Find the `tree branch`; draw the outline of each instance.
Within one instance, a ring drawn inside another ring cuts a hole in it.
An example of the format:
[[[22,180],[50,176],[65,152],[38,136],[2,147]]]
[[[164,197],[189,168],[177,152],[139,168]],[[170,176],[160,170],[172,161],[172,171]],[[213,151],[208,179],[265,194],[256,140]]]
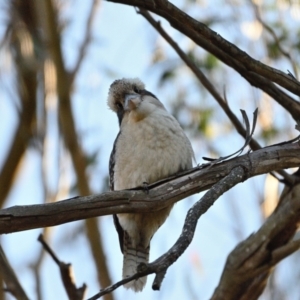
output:
[[[98,8],[100,4],[100,0],[93,0],[90,10],[86,25],[85,32],[85,36],[83,41],[79,49],[79,54],[75,65],[73,69],[70,73],[71,73],[71,80],[69,81],[73,82],[76,75],[77,75],[78,71],[79,70],[86,55],[87,49],[90,44],[92,37],[91,32],[92,34],[92,25],[96,15]]]
[[[148,264],[140,264],[137,269],[137,273],[129,278],[131,280],[151,274],[155,273],[156,275],[152,286],[153,290],[159,290],[163,279],[169,267],[180,257],[190,244],[193,238],[199,218],[207,211],[222,194],[230,189],[235,185],[243,181],[247,172],[243,167],[239,166],[232,169],[228,174],[214,185],[211,188],[201,199],[194,204],[192,208],[188,211],[181,234],[178,239],[168,252],[164,254],[153,262]],[[123,280],[120,281],[120,282],[104,289],[88,300],[94,300],[99,298],[117,288]]]
[[[299,199],[300,191],[300,183],[298,182],[290,189],[289,193],[285,194],[285,198],[282,203],[272,214],[257,232],[251,235],[244,241],[239,244],[229,255],[221,278],[212,298],[213,300],[222,299],[226,296],[226,299],[258,299],[253,295],[260,295],[265,286],[267,278],[273,267],[281,260],[296,251],[300,248],[300,240],[290,241],[299,227],[300,213],[300,203]]]
[[[252,58],[246,53],[233,44],[224,39],[218,34],[202,23],[197,21],[186,14],[168,1],[136,0],[106,0],[109,2],[121,3],[146,9],[155,13],[163,17],[170,22],[171,26],[178,30],[194,41],[194,42],[214,55],[223,62],[234,69],[244,77],[250,84],[259,88],[268,94],[273,98],[288,111],[296,121],[300,118],[300,104],[294,99],[285,93],[273,83],[276,83],[285,88],[296,95],[300,96],[300,83],[294,78],[274,68],[268,66]]]
[[[246,132],[242,124],[236,116],[231,110],[228,104],[221,96],[218,92],[213,85],[199,68],[195,64],[190,58],[179,46],[167,33],[162,27],[159,21],[155,21],[153,17],[151,16],[149,12],[144,9],[139,9],[138,12],[140,14],[146,19],[169,44],[183,61],[190,69],[194,74],[199,81],[207,90],[210,93],[220,106],[233,124],[237,130],[239,134],[245,138]],[[253,138],[252,138],[249,144],[252,150],[256,150],[261,148],[258,142]]]
[[[42,234],[40,234],[38,238],[38,240],[43,246],[43,247],[47,253],[48,252],[58,266],[59,267],[60,273],[63,283],[65,289],[69,299],[72,300],[83,300],[84,298],[87,287],[86,284],[83,284],[82,287],[78,288],[76,286],[73,272],[71,264],[67,264],[59,260],[55,253],[54,252],[46,242],[44,239]]]
[[[208,189],[222,178],[228,175],[231,170],[238,166],[243,166],[247,171],[247,178],[267,173],[275,170],[293,167],[298,167],[300,164],[300,141],[293,143],[285,143],[261,149],[212,166],[208,168],[197,167],[185,173],[181,176],[174,176],[168,179],[153,184],[149,186],[149,194],[145,194],[143,190],[128,190],[109,192],[97,195],[93,195],[82,197],[77,197],[54,203],[50,203],[37,205],[17,206],[0,210],[0,233],[8,233],[42,227],[59,225],[64,223],[82,219],[118,213],[146,212],[150,210],[159,210],[191,195]]]
[[[222,53],[217,51],[212,47],[218,47],[222,46],[221,51],[232,57],[233,60],[237,59],[244,64],[246,70],[254,72],[270,80],[275,82],[281,86],[300,96],[300,84],[297,80],[293,80],[290,76],[282,72],[253,59],[246,53],[233,44],[224,39],[218,34],[202,23],[197,21],[179,9],[174,5],[168,1],[157,2],[150,0],[106,0],[109,2],[121,3],[127,5],[140,7],[151,11],[163,17],[169,21],[172,26],[191,38],[190,34],[193,30],[193,38],[197,33],[199,37],[199,41],[202,41],[204,48],[211,52],[209,49],[214,49],[218,53]],[[211,46],[206,43],[209,41]],[[231,59],[229,62],[233,62]]]
[[[284,50],[281,44],[281,42],[279,38],[277,36],[273,28],[266,23],[261,16],[260,9],[259,5],[257,4],[253,1],[251,1],[251,3],[253,6],[255,15],[258,22],[260,22],[263,27],[272,37],[281,54],[287,58],[290,62],[294,73],[296,78],[298,78],[298,75],[297,66],[293,59],[292,60],[291,54],[287,51]]]
[[[216,300],[223,299],[257,299],[264,287],[271,268],[281,260],[300,248],[300,240],[290,241],[298,226],[300,207],[299,197],[300,187],[299,181],[287,195],[284,204],[278,212],[274,212],[257,233],[252,235],[245,241],[238,245],[228,258],[226,266],[220,283],[214,294],[212,299]],[[218,182],[188,211],[181,235],[171,249],[153,262],[148,264],[140,264],[137,269],[137,273],[130,277],[122,280],[104,289],[88,300],[94,300],[106,295],[125,283],[147,275],[155,273],[156,275],[152,286],[153,290],[159,290],[163,279],[169,267],[180,257],[190,244],[193,238],[198,220],[214,203],[222,194],[247,178],[249,170],[241,166],[236,166],[225,177]]]
[[[190,69],[194,74],[199,81],[207,90],[217,102],[223,110],[234,126],[240,135],[245,138],[247,135],[246,131],[243,125],[229,107],[228,102],[223,99],[213,85],[207,78],[201,70],[195,64],[189,57],[178,45],[167,33],[162,27],[159,21],[155,21],[155,20],[147,10],[143,9],[139,9],[137,12],[143,16],[157,31],[169,44],[183,61]],[[252,137],[249,143],[252,150],[257,150],[263,147]],[[283,177],[285,181],[290,182],[290,175],[283,170],[278,171]]]
[[[71,105],[71,94],[73,79],[69,72],[65,68],[60,41],[61,37],[58,28],[59,28],[57,19],[58,19],[53,0],[47,0],[38,4],[43,9],[45,18],[44,25],[45,30],[50,42],[50,53],[56,68],[57,84],[57,92],[59,100],[59,119],[62,134],[66,148],[69,150],[76,175],[78,189],[81,195],[85,196],[91,194],[88,178],[86,171],[87,163],[84,154],[77,137],[76,127]],[[101,286],[106,286],[111,284],[110,274],[109,273],[103,248],[101,236],[101,231],[97,222],[95,219],[90,219],[85,221],[85,227],[90,247],[95,263],[97,269],[98,279]],[[91,13],[87,26],[87,31],[92,22],[93,13]],[[113,300],[113,295],[108,295],[106,300]],[[85,51],[84,46],[82,46],[81,51]],[[94,1],[95,6],[98,1]],[[79,66],[81,58],[79,56]]]
[[[20,99],[19,123],[12,139],[12,143],[10,148],[7,152],[7,156],[4,160],[4,164],[0,172],[0,207],[2,207],[11,188],[22,166],[21,162],[30,141],[36,132],[36,100],[37,79],[39,74],[37,66],[39,62],[37,55],[33,52],[34,47],[27,47],[32,50],[25,56],[21,48],[25,45],[33,45],[35,41],[38,45],[40,42],[39,38],[33,34],[37,27],[35,23],[33,4],[32,2],[28,2],[25,10],[22,2],[16,1],[12,1],[8,4],[10,5],[9,18],[10,16],[9,25],[10,30],[9,39],[9,46],[15,66],[17,75],[15,81],[17,86],[15,88],[18,93],[17,97]],[[28,26],[27,19],[30,19],[31,26]]]
[[[154,290],[159,290],[163,277],[167,270],[169,266],[175,262],[182,254],[186,249],[191,242],[193,238],[196,228],[197,223],[201,215],[203,215],[215,202],[221,195],[230,189],[237,184],[244,181],[247,176],[247,170],[242,167],[243,166],[239,166],[234,168],[223,178],[214,185],[212,187],[201,199],[194,204],[192,208],[188,211],[183,228],[182,232],[180,236],[174,245],[169,251],[153,262],[148,265],[146,270],[155,270],[156,276],[155,281],[153,287]]]
[[[18,299],[21,300],[29,300],[29,299],[26,294],[18,280],[16,275],[12,268],[11,267],[1,246],[0,244],[0,272],[6,284],[7,290],[8,291]]]

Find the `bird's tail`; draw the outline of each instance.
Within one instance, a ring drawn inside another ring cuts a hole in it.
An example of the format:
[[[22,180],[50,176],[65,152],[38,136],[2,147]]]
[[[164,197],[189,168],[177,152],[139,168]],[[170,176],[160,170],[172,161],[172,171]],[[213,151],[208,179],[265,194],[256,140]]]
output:
[[[137,266],[141,263],[148,263],[149,259],[149,246],[145,248],[138,245],[132,245],[131,239],[126,232],[124,232],[123,255],[124,253],[123,264],[123,279],[129,277],[133,275],[137,272]],[[147,277],[146,276],[130,282],[124,285],[125,288],[134,290],[136,292],[142,291],[147,281]]]

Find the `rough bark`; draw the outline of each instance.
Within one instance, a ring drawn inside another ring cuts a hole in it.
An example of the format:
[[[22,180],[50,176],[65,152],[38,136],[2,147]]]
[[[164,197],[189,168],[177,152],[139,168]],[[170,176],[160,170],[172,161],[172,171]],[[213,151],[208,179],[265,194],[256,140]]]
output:
[[[98,195],[93,195],[81,197],[77,197],[59,202],[36,205],[18,206],[0,210],[0,233],[8,233],[42,227],[57,225],[72,221],[99,216],[127,212],[144,212],[161,209],[191,195],[208,189],[214,184],[224,177],[228,175],[231,170],[236,167],[241,166],[246,170],[247,178],[286,168],[295,167],[300,166],[300,145],[298,141],[297,143],[286,144],[264,148],[230,160],[225,162],[203,168],[199,167],[194,168],[185,175],[162,181],[149,186],[149,195],[142,190],[129,190],[109,192]]]

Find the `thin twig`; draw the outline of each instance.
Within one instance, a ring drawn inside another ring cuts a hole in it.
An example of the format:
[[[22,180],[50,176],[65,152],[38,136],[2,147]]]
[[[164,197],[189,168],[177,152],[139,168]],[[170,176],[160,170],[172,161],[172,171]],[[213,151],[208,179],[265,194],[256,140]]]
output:
[[[119,287],[131,281],[139,278],[140,276],[141,278],[140,273],[137,273],[131,276],[121,280],[116,283],[111,285],[106,288],[99,290],[101,291],[90,298],[87,300],[95,300],[100,298],[101,297],[111,293],[111,292],[115,290]]]
[[[137,9],[137,13],[141,14],[158,32],[169,44],[190,69],[202,84],[218,103],[230,120],[235,127],[239,134],[243,137],[247,137],[247,132],[242,124],[230,108],[227,101],[226,96],[222,97],[204,74],[186,54],[162,27],[159,21],[155,21],[155,20],[147,10],[141,8]],[[249,145],[252,150],[262,149],[261,145],[251,135],[251,139],[249,141]],[[284,178],[285,182],[290,183],[292,182],[292,179],[288,173],[283,170],[276,171]],[[272,175],[277,178],[273,173]],[[255,125],[253,129],[254,131]]]
[[[38,238],[38,241],[42,244],[44,249],[49,253],[58,266],[60,270],[60,274],[66,291],[70,300],[83,300],[84,298],[87,287],[86,284],[83,284],[82,287],[78,288],[76,286],[71,264],[67,264],[59,260],[54,252],[46,242],[44,239],[42,234],[40,234]]]
[[[251,129],[249,120],[247,115],[245,111],[243,110],[241,110],[241,111],[244,121],[246,128],[246,132],[244,145],[238,150],[231,154],[223,157],[217,158],[219,159],[214,159],[203,157],[203,159],[207,160],[212,161],[211,166],[214,164],[215,164],[228,159],[235,155],[239,156],[244,150],[248,145],[252,138],[255,128],[256,124],[257,116],[258,109],[256,109],[253,114],[253,120],[252,125],[253,123],[252,129]]]
[[[88,47],[89,46],[92,39],[92,28],[93,22],[97,14],[98,9],[100,5],[100,0],[93,0],[93,2],[91,6],[89,15],[86,24],[84,39],[79,49],[79,53],[78,56],[77,61],[72,71],[70,73],[71,81],[72,83],[85,57]]]
[[[6,290],[16,297],[16,299],[21,300],[29,300],[16,275],[14,271],[10,265],[2,248],[0,244],[0,272],[6,284]]]
[[[218,182],[198,201],[194,204],[192,208],[188,211],[183,228],[182,232],[180,236],[176,242],[169,251],[153,262],[149,264],[149,269],[155,269],[159,270],[158,274],[159,273],[163,272],[181,256],[191,242],[196,229],[196,226],[199,219],[215,202],[221,195],[230,189],[237,184],[241,182],[245,179],[245,174],[247,173],[243,167],[236,167],[225,177]],[[159,276],[156,279],[156,283],[159,287],[163,278],[163,276]]]
[[[225,177],[218,182],[198,201],[194,204],[192,208],[188,211],[181,234],[175,243],[167,252],[150,264],[145,264],[138,266],[138,273],[128,279],[132,280],[147,275],[155,273],[156,275],[152,286],[154,290],[159,290],[167,270],[184,252],[192,241],[196,228],[197,223],[201,215],[203,215],[214,203],[222,194],[230,189],[238,183],[244,180],[245,171],[243,167],[236,167]],[[114,285],[108,287],[102,290],[91,298],[88,300],[95,300],[106,294],[111,292],[124,283],[124,279]]]
[[[300,84],[299,82],[283,72],[266,65],[254,59],[235,45],[229,42],[223,38],[204,24],[196,20],[178,8],[169,1],[163,1],[158,3],[151,0],[106,0],[109,2],[123,3],[135,7],[143,8],[153,12],[163,17],[170,22],[170,25],[192,39],[197,44],[211,53],[226,64],[233,68],[249,81],[252,85],[257,86],[270,95],[273,95],[275,100],[285,107],[292,106],[294,110],[289,110],[290,114],[297,119],[300,114],[300,108],[297,104],[297,101],[277,88],[275,84],[270,85],[270,83],[276,83],[293,93],[300,96]],[[284,97],[286,102],[281,102]]]
[[[38,240],[43,246],[43,247],[48,253],[56,263],[59,267],[60,264],[60,260],[57,257],[56,255],[50,247],[46,242],[44,239],[43,235],[41,233],[38,238]]]
[[[273,38],[276,45],[281,54],[287,58],[290,62],[292,66],[294,74],[295,74],[295,79],[296,81],[298,77],[298,73],[296,65],[289,52],[285,51],[282,47],[280,41],[275,32],[269,25],[264,22],[261,16],[260,9],[258,5],[252,0],[253,1],[251,1],[254,8],[254,10],[257,21],[261,23],[261,24],[269,33]]]

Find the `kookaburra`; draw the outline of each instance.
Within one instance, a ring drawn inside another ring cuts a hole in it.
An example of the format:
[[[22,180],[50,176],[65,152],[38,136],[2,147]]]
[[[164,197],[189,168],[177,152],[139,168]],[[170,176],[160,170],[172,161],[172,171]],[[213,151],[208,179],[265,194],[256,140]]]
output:
[[[114,81],[110,86],[108,98],[108,105],[118,116],[120,130],[114,143],[109,163],[110,189],[115,190],[129,189],[142,186],[146,183],[150,184],[164,178],[191,168],[194,156],[191,144],[177,120],[169,113],[155,95],[145,89],[145,85],[140,80],[136,79],[123,79]],[[149,257],[150,241],[153,235],[164,222],[168,216],[172,207],[170,206],[159,211],[144,213],[125,213],[114,215],[114,221],[119,237],[120,246],[124,256],[123,265],[123,279],[136,273],[139,263],[148,263]],[[138,292],[144,288],[146,281],[146,276],[128,283],[124,286]]]

